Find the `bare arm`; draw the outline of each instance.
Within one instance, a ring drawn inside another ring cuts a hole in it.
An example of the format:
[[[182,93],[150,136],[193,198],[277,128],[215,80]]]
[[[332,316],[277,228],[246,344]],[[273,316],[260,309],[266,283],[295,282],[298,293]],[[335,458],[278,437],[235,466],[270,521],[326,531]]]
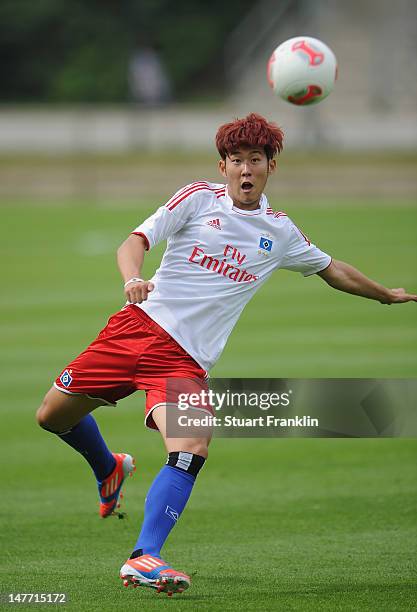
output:
[[[131,303],[140,303],[147,299],[149,292],[153,290],[154,286],[151,282],[142,280],[129,282],[131,278],[140,278],[142,268],[144,259],[145,247],[145,240],[139,235],[132,234],[122,243],[117,252],[117,261],[125,286],[125,293],[127,300]]]
[[[403,288],[389,289],[372,280],[367,277],[354,267],[342,261],[332,260],[331,264],[324,270],[318,273],[329,285],[336,289],[366,298],[377,300],[384,304],[402,303],[410,301],[417,301],[417,295],[409,294]]]

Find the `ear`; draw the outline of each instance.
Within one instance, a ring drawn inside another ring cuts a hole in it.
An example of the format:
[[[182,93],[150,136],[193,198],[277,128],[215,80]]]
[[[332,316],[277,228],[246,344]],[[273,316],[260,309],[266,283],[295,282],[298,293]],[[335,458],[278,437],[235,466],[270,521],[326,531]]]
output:
[[[220,159],[218,163],[218,167],[219,171],[222,176],[227,177],[226,166],[226,161],[222,159]]]
[[[276,161],[275,159],[270,159],[268,163],[268,174],[273,174],[271,173],[275,172],[277,166]]]

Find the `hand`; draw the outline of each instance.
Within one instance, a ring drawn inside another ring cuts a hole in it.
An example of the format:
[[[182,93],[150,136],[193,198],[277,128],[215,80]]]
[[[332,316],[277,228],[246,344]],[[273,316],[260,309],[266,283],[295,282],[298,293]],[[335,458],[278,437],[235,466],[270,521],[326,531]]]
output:
[[[154,284],[149,281],[132,281],[126,285],[125,289],[125,293],[127,300],[131,303],[141,303],[147,300],[149,291],[150,293],[154,288]]]
[[[389,301],[381,302],[389,305],[395,303],[403,303],[411,301],[417,302],[417,295],[411,294],[406,293],[405,288],[395,288],[390,290]]]

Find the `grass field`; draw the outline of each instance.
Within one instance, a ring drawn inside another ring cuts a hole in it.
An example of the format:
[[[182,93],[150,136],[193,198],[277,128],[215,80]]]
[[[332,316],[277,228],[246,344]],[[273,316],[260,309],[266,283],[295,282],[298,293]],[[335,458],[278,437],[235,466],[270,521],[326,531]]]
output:
[[[123,298],[113,253],[132,228],[153,209],[148,201],[122,207],[76,200],[57,206],[25,203],[2,205],[2,247],[3,253],[1,337],[3,341],[1,382],[3,422],[0,444],[8,499],[2,505],[2,592],[68,592],[70,609],[87,611],[144,609],[205,610],[408,610],[416,609],[416,562],[417,440],[213,440],[211,455],[185,511],[164,550],[164,556],[179,569],[194,574],[193,589],[174,600],[146,591],[124,589],[116,574],[134,544],[141,519],[144,496],[165,455],[158,435],[143,429],[143,398],[139,393],[121,402],[117,409],[101,408],[96,415],[111,449],[135,453],[139,472],[126,485],[128,520],[98,520],[95,484],[87,465],[73,451],[34,424],[33,413],[57,372],[95,336],[110,314],[120,308]],[[212,375],[227,377],[417,377],[417,309],[415,304],[388,307],[333,291],[317,277],[304,279],[299,275],[279,271],[249,304]],[[279,203],[317,244],[336,258],[347,260],[386,285],[416,290],[415,261],[417,214],[407,201],[380,209],[367,201],[348,201],[304,207],[295,202]],[[161,248],[147,257],[146,277],[158,264]]]

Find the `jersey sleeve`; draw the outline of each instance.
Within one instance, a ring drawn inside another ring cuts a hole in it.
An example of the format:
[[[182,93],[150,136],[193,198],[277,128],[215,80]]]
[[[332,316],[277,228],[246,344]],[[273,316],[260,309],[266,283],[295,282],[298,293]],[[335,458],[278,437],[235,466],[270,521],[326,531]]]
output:
[[[287,251],[279,266],[281,268],[302,273],[305,276],[309,276],[323,270],[329,266],[332,260],[330,256],[321,250],[309,240],[297,226],[289,219],[288,220],[290,233]]]
[[[175,193],[173,197],[164,205],[157,209],[155,213],[148,218],[133,230],[131,234],[141,235],[146,240],[146,250],[150,249],[162,241],[165,240],[180,230],[194,214],[198,201],[198,190],[192,184],[186,186]]]

